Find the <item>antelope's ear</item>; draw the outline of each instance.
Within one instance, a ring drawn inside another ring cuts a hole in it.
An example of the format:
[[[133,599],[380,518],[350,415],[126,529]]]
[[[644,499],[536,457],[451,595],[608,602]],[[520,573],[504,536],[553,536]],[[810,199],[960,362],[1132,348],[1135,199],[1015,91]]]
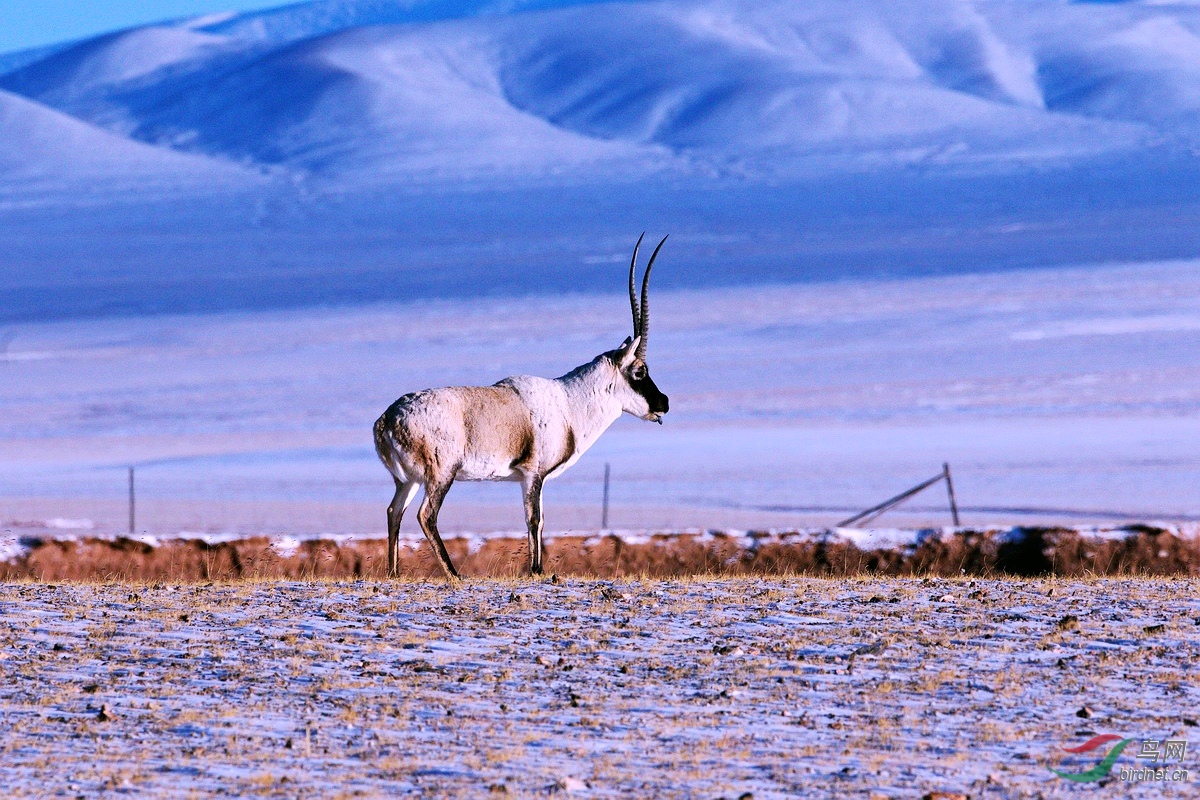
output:
[[[636,349],[642,337],[637,337],[627,338],[615,354],[615,361],[618,367],[623,369],[629,366],[636,358]]]

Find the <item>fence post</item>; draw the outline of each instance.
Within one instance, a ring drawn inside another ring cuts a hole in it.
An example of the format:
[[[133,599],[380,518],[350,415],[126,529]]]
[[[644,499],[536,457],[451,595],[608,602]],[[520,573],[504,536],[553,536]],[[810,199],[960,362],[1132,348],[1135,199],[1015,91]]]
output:
[[[602,511],[602,521],[601,530],[608,530],[609,508],[610,465],[606,461],[604,472]]]
[[[953,524],[956,528],[960,526],[960,522],[950,470],[948,462],[944,462],[943,467],[943,474],[946,482]]]
[[[135,471],[133,466],[128,466],[128,486],[129,508],[129,534],[132,536],[135,532]]]

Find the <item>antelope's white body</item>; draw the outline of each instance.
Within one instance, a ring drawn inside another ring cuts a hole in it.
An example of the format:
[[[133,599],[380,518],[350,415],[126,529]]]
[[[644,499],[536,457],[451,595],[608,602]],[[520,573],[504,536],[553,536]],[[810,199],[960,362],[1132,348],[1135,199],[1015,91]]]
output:
[[[637,255],[636,246],[629,280],[636,333],[618,347],[556,379],[519,375],[486,387],[445,387],[406,394],[393,403],[374,424],[376,452],[396,483],[396,492],[388,511],[388,574],[396,575],[398,558],[398,533],[403,513],[423,485],[426,495],[418,513],[419,522],[447,576],[458,577],[437,530],[437,513],[453,481],[519,481],[522,485],[529,535],[531,573],[542,572],[542,531],[541,498],[543,482],[567,470],[623,412],[657,423],[668,410],[668,400],[651,380],[644,359],[648,323],[647,290],[651,258],[643,284],[641,310],[632,292],[633,269]]]
[[[416,480],[426,483],[453,470],[455,479],[470,481],[518,481],[531,471],[552,478],[571,466],[622,413],[623,407],[610,390],[595,385],[607,370],[598,360],[555,380],[531,376],[514,376],[487,387],[451,387],[421,391],[401,397],[376,423],[376,445],[381,459],[395,477],[401,481]]]

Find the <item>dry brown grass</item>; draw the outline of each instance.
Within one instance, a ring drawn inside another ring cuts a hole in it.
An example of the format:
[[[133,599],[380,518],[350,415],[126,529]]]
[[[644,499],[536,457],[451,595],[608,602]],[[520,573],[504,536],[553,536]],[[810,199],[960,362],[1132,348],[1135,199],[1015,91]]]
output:
[[[739,537],[728,535],[658,534],[632,542],[614,536],[560,536],[548,539],[548,571],[559,575],[610,578],[636,576],[656,578],[695,576],[804,575],[838,577],[866,574],[889,576],[1032,576],[1200,575],[1200,540],[1138,525],[1121,538],[1096,539],[1066,528],[1029,528],[1019,540],[996,531],[965,531],[925,540],[914,549],[863,550],[844,540],[824,541],[797,533]],[[168,540],[156,546],[126,538],[66,540],[33,538],[24,557],[0,565],[0,580],[29,579],[48,581],[75,580],[194,581],[257,579],[384,578],[385,550],[382,539],[305,541],[291,553],[281,554],[266,537],[211,544],[195,539]],[[504,578],[524,575],[527,562],[526,544],[520,539],[490,539],[474,550],[468,540],[451,538],[446,545],[463,576]],[[434,578],[441,574],[426,545],[402,550],[401,575],[412,578]]]

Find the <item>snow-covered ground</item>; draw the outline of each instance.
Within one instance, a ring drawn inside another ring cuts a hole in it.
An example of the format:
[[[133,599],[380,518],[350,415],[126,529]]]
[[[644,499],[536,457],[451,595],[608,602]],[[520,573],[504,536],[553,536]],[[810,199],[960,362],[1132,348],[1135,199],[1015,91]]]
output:
[[[965,525],[1190,520],[1199,518],[1197,428],[1200,415],[1200,274],[1195,263],[1164,263],[661,293],[654,295],[650,363],[673,408],[662,427],[623,417],[576,466],[547,488],[547,521],[552,531],[599,528],[604,463],[612,464],[612,527],[779,527],[833,524],[951,466]],[[148,531],[361,533],[380,530],[391,481],[373,454],[371,422],[399,394],[426,386],[492,382],[512,373],[558,375],[621,341],[629,324],[627,302],[620,294],[383,304],[337,309],[54,322],[10,327],[0,383],[1,520],[91,519],[99,531],[121,531],[126,524],[127,465],[136,465],[140,527]],[[512,484],[459,484],[446,502],[444,527],[453,532],[521,529],[519,494]],[[881,524],[949,524],[944,491],[935,486]],[[666,249],[656,270],[685,271]]]
[[[0,585],[6,679],[0,686],[0,711],[6,723],[0,778],[13,796],[41,796],[46,786],[72,795],[411,796],[742,797],[1079,797],[1081,788],[1049,771],[1084,772],[1103,754],[1062,752],[1103,733],[1133,739],[1101,789],[1104,797],[1188,797],[1197,775],[1195,658],[1199,657],[1196,580],[825,580],[792,578],[688,581],[480,581],[457,585],[397,582],[245,582],[229,585]],[[1122,770],[1158,766],[1189,771],[1190,782],[1122,780]],[[1157,763],[1137,754],[1145,740],[1187,742],[1179,758]]]

